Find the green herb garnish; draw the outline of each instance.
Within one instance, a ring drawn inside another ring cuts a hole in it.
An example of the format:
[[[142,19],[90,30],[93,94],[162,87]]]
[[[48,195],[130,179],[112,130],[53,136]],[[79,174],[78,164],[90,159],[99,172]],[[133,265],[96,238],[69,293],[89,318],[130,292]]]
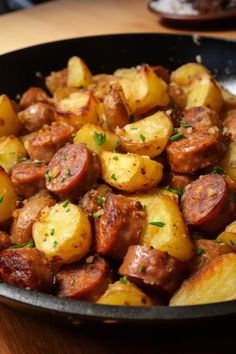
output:
[[[197,248],[196,250],[196,254],[197,256],[201,256],[204,252],[204,249],[200,248]]]
[[[153,226],[162,227],[164,227],[166,224],[163,222],[158,221],[155,221],[148,223]]]
[[[97,196],[99,197],[97,198],[99,206],[103,206],[104,202],[105,202],[105,198],[101,196]]]
[[[183,128],[189,128],[192,126],[187,122],[183,122],[182,125]]]
[[[118,156],[114,156],[113,159],[114,160],[118,160]]]
[[[142,264],[139,269],[139,272],[144,273],[145,269],[145,266]]]
[[[2,194],[0,197],[0,204],[2,204],[4,199],[4,196]]]
[[[44,175],[46,180],[49,182],[52,180],[52,176],[49,175],[49,170],[47,170]]]
[[[54,249],[57,245],[59,243],[55,240],[52,245]]]
[[[55,232],[55,229],[53,227],[50,231],[50,235],[53,236]]]
[[[223,174],[224,174],[224,172],[223,168],[219,166],[215,166],[212,170],[212,173]]]
[[[111,177],[111,179],[116,180],[117,179],[115,175],[116,174],[112,174]]]
[[[144,142],[146,139],[144,135],[142,134],[140,134],[140,139]]]
[[[97,145],[103,145],[105,143],[106,139],[106,134],[104,133],[99,133],[95,132],[93,136],[94,139]]]
[[[35,246],[33,241],[29,241],[29,242],[19,245],[13,245],[8,248],[12,249],[25,248],[33,248]]]
[[[123,284],[127,284],[128,282],[127,276],[123,276],[125,277],[120,277],[120,282]]]
[[[172,188],[168,185],[164,187],[164,189],[171,192],[176,194],[180,196],[182,196],[184,192],[184,189],[183,188],[179,189],[174,189]]]
[[[63,204],[63,208],[66,208],[70,202],[70,200],[68,199],[66,199]]]
[[[184,134],[180,133],[173,135],[170,137],[170,141],[173,142],[180,139],[184,137]]]

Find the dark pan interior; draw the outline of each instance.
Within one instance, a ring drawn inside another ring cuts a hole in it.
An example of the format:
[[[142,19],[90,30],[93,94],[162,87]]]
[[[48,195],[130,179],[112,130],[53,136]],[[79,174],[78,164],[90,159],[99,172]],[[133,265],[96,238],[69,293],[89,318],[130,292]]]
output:
[[[141,63],[148,63],[152,65],[162,65],[167,67],[171,70],[184,63],[193,62],[198,58],[214,73],[219,81],[236,94],[236,42],[217,39],[203,38],[196,38],[191,36],[156,34],[124,34],[120,35],[113,35],[79,38],[43,44],[13,52],[0,56],[0,93],[5,93],[13,98],[31,86],[44,84],[39,74],[43,76],[66,66],[68,58],[73,55],[79,55],[84,59],[94,74],[101,72],[111,73],[115,68],[134,66]],[[234,316],[236,315],[236,301],[207,305],[171,308],[162,306],[150,308],[120,307],[99,305],[78,301],[67,301],[51,296],[20,289],[1,283],[0,288],[0,301],[12,306],[35,313],[51,315],[77,323],[81,321],[125,321],[138,323],[142,322],[157,323],[177,323],[181,321],[194,321]]]

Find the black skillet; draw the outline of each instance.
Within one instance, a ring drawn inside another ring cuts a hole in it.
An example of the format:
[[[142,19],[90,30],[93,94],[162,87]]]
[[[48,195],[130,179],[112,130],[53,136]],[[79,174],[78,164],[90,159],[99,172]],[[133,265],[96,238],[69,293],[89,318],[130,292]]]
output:
[[[171,70],[184,63],[193,62],[200,59],[210,70],[216,74],[217,79],[230,89],[236,90],[236,42],[217,39],[199,38],[189,36],[158,34],[125,34],[121,35],[111,35],[72,39],[44,44],[20,50],[0,56],[0,93],[6,93],[13,98],[31,86],[40,85],[44,82],[40,77],[46,75],[51,71],[60,69],[66,66],[68,58],[74,55],[79,55],[84,59],[94,74],[101,72],[111,73],[116,68],[134,66],[141,63],[148,63],[152,65],[162,65],[167,67]],[[13,307],[38,315],[44,315],[59,319],[62,322],[68,321],[77,324],[83,322],[130,322],[138,324],[146,323],[153,324],[174,324],[207,320],[224,319],[236,316],[236,301],[213,304],[171,308],[162,306],[149,308],[124,307],[99,305],[80,301],[63,300],[51,295],[37,293],[0,283],[0,301]]]

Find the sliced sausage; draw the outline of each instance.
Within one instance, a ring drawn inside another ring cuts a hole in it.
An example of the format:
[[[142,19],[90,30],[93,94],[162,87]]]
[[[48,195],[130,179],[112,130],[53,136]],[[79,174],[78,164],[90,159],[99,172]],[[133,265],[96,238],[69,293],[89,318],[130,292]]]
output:
[[[34,223],[39,217],[43,208],[53,206],[56,202],[46,191],[42,191],[44,192],[39,193],[27,201],[22,208],[16,209],[13,213],[13,222],[11,228],[11,239],[12,243],[17,245],[21,245],[31,240],[32,240],[32,228]]]
[[[0,231],[0,250],[2,250],[8,248],[11,244],[11,240],[9,234],[3,231]]]
[[[236,142],[236,109],[229,112],[227,117],[224,121],[223,123],[224,127],[224,132],[229,138],[232,142]]]
[[[20,102],[20,106],[24,108],[26,108],[36,103],[40,102],[49,103],[50,101],[50,97],[48,96],[44,90],[39,87],[30,87],[22,96]]]
[[[99,219],[95,223],[96,252],[117,259],[122,259],[125,255],[129,246],[138,243],[145,221],[145,213],[141,209],[141,205],[139,202],[133,201],[126,197],[118,195],[108,194],[103,209],[102,208],[103,213]]]
[[[32,196],[41,190],[46,188],[45,182],[45,173],[47,169],[47,165],[42,161],[32,161],[28,160],[17,165],[13,168],[11,178],[14,187],[17,193],[23,197],[28,198]]]
[[[178,130],[178,134],[181,134],[178,140],[170,142],[167,147],[167,154],[171,169],[174,172],[186,174],[191,174],[200,169],[215,165],[222,157],[226,151],[227,147],[225,139],[222,134],[218,125],[218,118],[215,113],[213,114],[211,110],[203,107],[197,107],[186,110],[182,122],[182,126]],[[186,123],[191,126],[186,127]]]
[[[37,290],[43,292],[50,292],[52,288],[54,282],[54,278],[53,273],[50,268],[49,263],[47,259],[44,254],[35,248],[20,248],[18,249],[7,249],[0,252],[0,279],[9,284],[14,285],[21,288],[25,288],[33,290]]]
[[[190,175],[179,174],[171,172],[165,176],[164,181],[165,184],[170,186],[172,189],[179,190],[184,190],[186,186],[192,182],[193,181],[193,177]]]
[[[51,94],[55,94],[53,93],[59,88],[63,88],[67,86],[67,82],[68,72],[67,68],[61,70],[56,72],[52,72],[49,76],[46,77],[45,83],[47,87]]]
[[[83,263],[62,271],[57,275],[57,280],[59,287],[58,296],[63,298],[67,298],[79,300],[96,301],[106,290],[108,286],[112,281],[113,277],[112,271],[107,261],[103,258],[99,256],[91,256]]]
[[[43,125],[52,123],[54,119],[54,110],[52,106],[46,103],[40,102],[38,102],[28,107],[24,110],[19,113],[18,112],[18,117],[21,123],[28,131],[29,132],[33,132],[37,131],[43,127]]]
[[[214,240],[201,239],[194,242],[195,246],[195,254],[191,260],[189,262],[188,268],[188,272],[192,275],[196,273],[201,269],[212,261],[216,258],[224,254],[231,253],[233,252],[231,248],[227,246],[223,243],[218,243]]]
[[[222,231],[227,225],[235,219],[236,211],[236,196],[234,183],[229,182],[225,176],[213,173],[211,173],[200,177],[189,185],[187,187],[181,199],[181,206],[184,219],[188,225],[201,230],[207,233],[209,237],[214,237],[215,234]]]
[[[82,195],[92,188],[99,177],[101,169],[99,157],[85,146],[85,144],[68,144],[59,150],[53,157],[48,166],[48,173],[49,177],[46,182],[46,186],[49,191],[54,193],[62,199],[69,198],[67,199],[76,200],[81,195]]]
[[[183,279],[183,263],[182,263],[167,253],[151,248],[145,246],[135,245],[129,247],[128,251],[119,270],[120,275],[127,276],[130,281],[136,283],[137,285],[146,287],[155,291],[170,295],[177,289]]]
[[[68,142],[72,142],[72,135],[74,132],[74,128],[64,123],[53,122],[50,126],[46,125],[29,139],[27,149],[29,155],[32,160],[44,160],[47,162],[49,162],[57,151]]]

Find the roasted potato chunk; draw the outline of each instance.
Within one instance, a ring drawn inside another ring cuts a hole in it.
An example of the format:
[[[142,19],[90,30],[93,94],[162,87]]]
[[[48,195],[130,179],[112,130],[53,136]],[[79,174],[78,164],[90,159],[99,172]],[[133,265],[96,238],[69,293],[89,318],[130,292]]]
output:
[[[89,149],[100,155],[103,151],[112,151],[119,145],[119,141],[118,136],[106,129],[100,127],[93,124],[85,124],[76,134],[75,138],[74,139],[74,143],[82,143],[86,144]]]
[[[64,87],[60,87],[56,89],[53,95],[53,98],[55,102],[61,101],[62,100],[67,97],[71,94],[73,93],[80,92],[80,89],[74,87],[70,87],[66,86]]]
[[[170,301],[170,306],[181,306],[190,305],[211,303],[232,300],[236,299],[236,284],[235,280],[236,274],[236,254],[230,253],[218,257],[209,264],[203,268],[195,275],[185,281],[180,288],[174,295]]]
[[[78,130],[85,124],[88,123],[98,124],[98,118],[96,110],[96,102],[92,92],[88,91],[81,91],[79,92],[73,93],[64,99],[56,103],[56,120],[65,122],[73,127]]]
[[[49,260],[57,259],[63,263],[71,263],[79,260],[86,255],[90,248],[92,239],[91,228],[88,218],[81,208],[67,201],[56,204],[50,208],[43,209],[40,218],[33,225],[32,235],[37,249],[41,250]]]
[[[16,113],[10,100],[7,95],[4,94],[0,96],[0,136],[16,135],[19,133],[20,129],[20,123]]]
[[[181,261],[187,261],[193,256],[193,245],[189,237],[187,229],[177,204],[174,200],[167,195],[160,194],[146,207],[147,217],[147,225],[140,243],[145,246],[151,247],[167,253]]]
[[[125,154],[108,152],[104,151],[101,155],[102,169],[102,177],[105,182],[118,189],[124,191],[133,192],[147,189],[156,185],[160,182],[162,178],[162,174],[163,166],[159,163],[150,159],[149,157],[145,156],[141,156],[133,154]]]
[[[228,149],[223,159],[220,164],[223,168],[225,173],[230,176],[233,181],[236,182],[236,142],[233,142],[229,144]]]
[[[97,74],[92,77],[93,82],[90,85],[89,83],[88,89],[92,90],[96,98],[101,101],[104,101],[105,96],[109,94],[110,88],[113,83],[118,82],[115,76],[106,74]]]
[[[171,82],[182,86],[186,86],[190,84],[191,79],[195,76],[201,75],[204,74],[209,74],[209,70],[202,65],[197,63],[188,63],[181,66],[171,73]]]
[[[129,198],[133,200],[139,201],[142,205],[145,210],[147,206],[151,204],[154,199],[160,194],[168,195],[174,202],[178,204],[178,195],[172,192],[162,188],[158,187],[154,187],[154,188],[149,189],[139,193],[132,194],[126,195]]]
[[[221,91],[214,80],[210,76],[205,74],[205,75],[198,76],[193,78],[187,90],[187,99],[186,108],[196,107],[201,106],[206,106],[217,112],[221,110],[223,104],[223,100],[222,96]]]
[[[22,143],[15,136],[11,135],[12,136],[4,137],[0,138],[0,164],[8,174],[12,171],[13,167],[19,162],[22,157],[26,157],[27,153]]]
[[[133,123],[127,125],[122,129],[117,128],[115,131],[117,134],[124,149],[129,152],[134,153],[141,155],[146,155],[152,158],[157,156],[161,154],[164,150],[168,142],[173,130],[173,125],[171,120],[168,115],[162,112],[157,112],[157,113]]]
[[[7,221],[12,215],[12,212],[15,210],[16,206],[17,196],[15,192],[11,181],[10,178],[3,169],[4,168],[0,167],[0,223]]]
[[[67,86],[76,87],[87,87],[92,81],[92,75],[89,69],[85,63],[80,57],[74,56],[69,59],[68,64],[68,71]]]
[[[230,247],[232,250],[236,252],[236,221],[234,221],[228,225],[223,232],[219,235],[217,239],[221,241],[226,245]]]
[[[97,302],[99,304],[115,305],[134,306],[152,306],[152,300],[133,284],[126,280],[126,278],[121,278],[121,280],[109,286],[105,293],[101,296]],[[122,282],[120,281],[124,281],[124,283]]]
[[[66,68],[63,69],[55,72],[51,72],[51,74],[50,75],[46,77],[45,82],[47,88],[52,95],[54,94],[57,89],[67,87],[68,69]]]

